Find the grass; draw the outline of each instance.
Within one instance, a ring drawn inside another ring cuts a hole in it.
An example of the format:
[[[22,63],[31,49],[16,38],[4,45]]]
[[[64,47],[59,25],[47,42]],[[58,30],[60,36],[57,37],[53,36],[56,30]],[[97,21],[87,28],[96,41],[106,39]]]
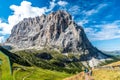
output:
[[[120,80],[120,70],[116,69],[117,70],[103,69],[97,69],[93,70],[93,76],[92,77],[88,77],[93,79],[96,80]],[[85,80],[85,74],[84,76],[83,72],[80,73],[71,77],[66,78],[63,80]]]
[[[120,80],[120,68],[117,67],[113,69],[98,69],[94,70],[93,74],[94,72],[94,75],[93,76],[95,80]],[[118,62],[114,62],[110,64],[104,65],[107,66],[115,66],[120,65],[120,61],[116,61]]]
[[[120,80],[120,68],[118,67],[113,68],[115,69],[106,68],[102,68],[94,69],[93,72],[92,78],[95,80]],[[78,74],[64,79],[65,80],[72,80],[70,79],[75,80],[76,80],[77,77],[77,80],[85,80],[84,77],[86,76],[82,73],[84,72],[82,72]],[[115,66],[120,65],[120,61],[116,61],[118,62],[114,62],[110,64],[104,66]]]
[[[13,52],[22,58],[21,60],[20,58],[20,62],[28,61],[27,62],[31,64],[29,65],[34,65],[41,68],[46,69],[59,71],[63,72],[64,70],[65,72],[74,74],[75,73],[80,72],[82,71],[82,67],[84,67],[80,61],[78,61],[80,57],[79,55],[74,56],[73,54],[67,56],[60,53],[56,51],[52,50],[46,51],[48,50],[20,50],[22,51]],[[50,58],[49,60],[38,57],[36,55],[44,53],[44,52],[52,56],[51,60]]]
[[[118,62],[114,62],[110,64],[106,65],[107,66],[115,66],[120,65],[120,61],[116,61]]]
[[[15,80],[24,80],[22,79],[27,80],[61,80],[67,77],[71,76],[72,75],[64,72],[62,72],[52,71],[44,69],[43,69],[36,67],[27,67],[19,65],[17,65],[17,69],[15,71],[14,69],[14,74],[13,74],[15,78]]]
[[[12,80],[13,78],[11,74],[11,69],[10,65],[9,58],[1,52],[0,53],[0,58],[2,62],[0,65],[0,72],[1,76],[0,74],[0,80]]]
[[[120,70],[116,69],[118,70],[114,70],[100,69],[96,69],[98,70],[94,70],[93,74],[93,78],[96,80],[120,80]]]
[[[42,69],[34,66],[32,67],[28,67],[19,65],[14,63],[12,67],[13,67],[13,75],[11,75],[11,71],[8,57],[4,54],[1,52],[0,53],[0,59],[2,62],[2,64],[0,66],[0,80],[61,80],[65,78],[66,77],[68,77],[72,75],[64,72],[53,71],[45,69]]]
[[[11,76],[9,72],[10,70],[8,57],[1,53],[0,54],[0,59],[2,59],[2,64],[0,68],[0,76],[1,80],[62,80],[67,77],[69,77],[73,79],[71,80],[76,80],[77,77],[77,80],[84,80],[84,74],[81,74],[81,73],[72,77],[70,77],[70,76],[74,75],[69,73],[78,73],[81,71],[82,71],[82,67],[84,67],[81,62],[75,60],[78,59],[79,59],[79,57],[78,55],[74,56],[75,55],[71,54],[67,56],[61,54],[55,51],[48,51],[46,52],[50,54],[51,54],[52,58],[53,59],[47,60],[45,60],[41,58],[35,56],[36,54],[40,54],[47,51],[27,50],[25,51],[20,51],[15,53],[21,57],[20,62],[26,61],[32,65],[31,67],[19,65],[15,63],[14,63],[12,67],[13,67],[13,76]],[[113,70],[107,69],[97,69],[93,70],[93,76],[94,80],[120,80],[120,71],[118,68]],[[120,64],[120,61],[109,64],[107,66],[116,65]],[[66,67],[56,66],[60,64],[64,64],[65,66]],[[71,62],[66,62],[66,60],[74,60]],[[66,80],[70,80],[72,79],[68,79]],[[3,64],[4,62],[4,66]],[[68,73],[66,73],[67,71]],[[1,75],[2,73],[2,77]],[[60,71],[62,72],[59,72]]]

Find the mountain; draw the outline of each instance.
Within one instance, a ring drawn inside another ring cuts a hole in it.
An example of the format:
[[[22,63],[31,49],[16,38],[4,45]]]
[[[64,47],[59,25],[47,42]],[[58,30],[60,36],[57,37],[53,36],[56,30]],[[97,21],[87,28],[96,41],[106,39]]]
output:
[[[116,57],[120,57],[120,50],[117,50],[113,51],[102,51],[105,53],[109,55],[116,56]]]
[[[18,50],[21,49],[41,49],[39,50],[46,48],[49,50],[56,50],[64,54],[66,53],[70,53],[79,54],[81,58],[80,59],[81,61],[85,61],[89,60],[90,61],[89,63],[92,67],[93,63],[96,65],[101,61],[99,60],[104,60],[104,59],[109,57],[103,53],[93,46],[90,42],[86,36],[86,35],[83,28],[82,27],[77,25],[73,20],[71,15],[68,12],[60,10],[59,11],[50,13],[51,14],[39,16],[34,18],[26,18],[13,27],[10,37],[7,39],[6,44],[8,44],[12,46],[13,48]]]

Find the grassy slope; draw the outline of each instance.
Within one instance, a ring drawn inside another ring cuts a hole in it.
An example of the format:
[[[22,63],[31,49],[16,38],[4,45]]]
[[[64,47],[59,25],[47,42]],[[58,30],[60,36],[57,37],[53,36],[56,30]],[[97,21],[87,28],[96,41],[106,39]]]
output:
[[[93,74],[92,78],[95,80],[120,80],[120,68],[117,68],[117,67],[113,69],[95,69],[93,70]],[[66,78],[65,80],[71,80],[71,79],[75,80],[77,77],[77,80],[85,80],[84,77],[84,75],[78,75],[83,73],[82,72],[78,74],[71,77]],[[120,65],[120,61],[116,61],[118,62],[114,62],[110,64],[106,65],[107,66],[111,66]]]
[[[97,69],[99,70],[94,70],[93,74],[94,72],[93,77],[95,80],[120,80],[120,70],[113,70],[101,69]]]
[[[14,67],[13,76],[10,74],[10,67],[8,57],[1,52],[0,53],[0,58],[2,61],[2,65],[0,67],[0,80],[61,80],[66,77],[68,77],[71,75],[64,72],[60,72],[47,70],[36,67],[27,67],[15,64],[12,66],[17,68],[15,69]]]
[[[17,64],[13,65],[17,67],[17,68],[18,69],[14,70],[14,74],[13,75],[15,79],[16,80],[61,80],[65,78],[66,77],[71,76],[71,75],[64,72],[60,72],[47,70],[36,67],[27,67],[19,65],[15,65]]]
[[[80,61],[76,61],[66,62],[67,60],[78,59],[81,57],[78,55],[73,55],[71,54],[67,56],[63,55],[60,53],[56,51],[38,50],[40,51],[36,50],[20,50],[22,51],[13,52],[18,55],[22,58],[22,60],[26,61],[32,65],[34,65],[40,67],[44,69],[54,70],[63,72],[64,71],[70,73],[75,73],[80,72],[82,71],[82,67],[84,67]],[[44,52],[49,53],[52,57],[52,59],[48,60],[47,60],[40,58],[36,57],[35,55],[43,53]],[[66,66],[61,66],[61,65],[65,65]]]
[[[0,71],[1,75],[0,76],[0,80],[12,80],[11,72],[10,67],[9,61],[8,57],[1,52],[0,53],[0,58],[2,61],[2,63],[0,67],[1,68]]]
[[[114,62],[110,64],[106,65],[107,66],[113,66],[120,65],[120,61],[116,61],[118,62]]]
[[[120,70],[114,70],[100,69],[95,69],[93,72],[93,76],[91,78],[95,80],[120,80]],[[63,80],[72,80],[70,79],[75,80],[77,79],[78,80],[85,80],[84,76],[85,78],[85,75],[81,74],[83,75],[78,75],[80,74],[82,73],[80,73],[71,77],[66,78]]]
[[[65,78],[66,77],[72,76],[70,74],[63,72],[52,71],[44,69],[43,69],[36,67],[27,67],[16,64],[15,64],[12,66],[17,68],[15,69],[14,67],[13,77],[15,78],[13,79],[12,78],[10,74],[8,74],[8,70],[9,72],[10,70],[8,63],[6,63],[8,59],[5,59],[8,57],[6,57],[2,54],[0,54],[0,59],[1,59],[6,62],[2,62],[7,64],[4,64],[4,67],[3,65],[1,66],[2,72],[2,78],[5,78],[1,80],[5,80],[61,80]],[[118,69],[114,70],[99,69],[95,69],[93,72],[93,76],[91,76],[95,79],[93,80],[120,80],[120,71]],[[60,61],[64,59],[66,57],[64,56],[59,54],[55,52],[56,53],[51,54],[53,55],[53,59],[49,61],[45,60],[44,61],[44,62],[42,62],[43,60],[40,59],[40,62],[43,64],[44,63],[44,66],[47,66],[47,63],[49,66],[48,62],[49,63],[52,61],[58,60]],[[76,68],[77,70],[78,62],[74,62],[74,63],[65,64],[67,65],[67,68],[72,68],[70,69]],[[29,61],[34,60],[32,59],[36,59],[34,58],[29,55],[28,57],[28,54],[29,53],[22,52],[22,54],[23,54],[25,55],[21,55],[24,59],[27,59],[29,56],[29,58],[31,57],[31,59],[30,60],[28,59]],[[82,75],[77,75],[78,80],[83,80],[81,79],[85,76],[84,75],[80,76]],[[119,62],[116,62],[108,65],[113,65],[120,64],[120,60]],[[76,77],[75,75],[73,78],[73,80],[76,78]],[[57,69],[62,69],[58,67]],[[41,53],[39,52],[37,52],[37,53]],[[70,58],[70,57],[71,56],[67,57]],[[21,52],[19,53],[21,54]],[[32,53],[31,51],[30,53]],[[36,55],[36,51],[35,53]],[[1,70],[0,72],[1,74]],[[1,79],[1,75],[0,77]],[[50,65],[51,67],[51,64]]]

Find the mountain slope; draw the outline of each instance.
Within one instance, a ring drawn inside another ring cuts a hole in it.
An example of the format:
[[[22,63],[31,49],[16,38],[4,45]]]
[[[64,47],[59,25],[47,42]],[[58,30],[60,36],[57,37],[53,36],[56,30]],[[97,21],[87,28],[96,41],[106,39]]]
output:
[[[11,69],[10,62],[8,58],[8,56],[7,56],[3,53],[0,51],[0,80],[9,80],[7,79],[12,80],[12,79],[11,73],[12,75],[11,71],[12,73]]]
[[[38,67],[33,66],[35,67],[30,67],[19,65],[15,63],[14,62],[12,66],[8,63],[10,63],[8,59],[8,56],[7,56],[3,53],[0,51],[0,80],[32,80],[30,79],[34,80],[32,79],[37,80],[49,80],[47,79],[52,80],[62,80],[63,78],[71,76],[72,75],[64,72],[53,71],[45,69],[42,69]],[[2,60],[2,65],[1,63]],[[12,72],[11,70],[12,68]]]
[[[86,78],[84,72],[82,72],[78,74],[64,79],[65,80],[89,80],[87,79],[92,80],[120,80],[120,74],[119,69],[97,69],[93,70],[93,76],[88,76],[88,74]]]
[[[22,66],[17,64],[13,64],[15,65],[13,66],[17,68],[15,69],[13,75],[15,80],[61,80],[65,78],[66,77],[68,77],[72,75],[64,72],[60,72],[54,71],[43,69],[36,67],[30,67]]]
[[[91,71],[93,71],[93,75],[91,76],[87,76],[89,75],[84,74],[84,72],[80,72],[80,73],[70,77],[63,79],[66,80],[72,80],[70,79],[77,80],[75,79],[80,80],[86,80],[84,79],[89,78],[91,80],[91,78],[95,80],[120,80],[120,70],[119,72],[120,66],[120,61],[115,61],[117,62],[112,62],[106,65],[100,67],[96,67],[96,68]],[[85,77],[86,76],[88,77]]]
[[[89,41],[85,34],[85,33],[82,27],[77,25],[72,19],[71,15],[65,11],[59,10],[60,11],[49,13],[51,14],[39,16],[34,18],[26,18],[13,27],[10,37],[7,39],[6,44],[8,44],[12,46],[16,49],[29,49],[33,48],[38,49],[42,49],[46,48],[49,50],[56,50],[62,53],[72,53],[81,55],[81,61],[85,61],[92,60],[89,62],[92,67],[93,63],[95,64],[93,65],[97,65],[98,64],[100,60],[102,60],[106,58],[108,58],[108,56],[104,54],[100,51],[94,47],[92,45]]]

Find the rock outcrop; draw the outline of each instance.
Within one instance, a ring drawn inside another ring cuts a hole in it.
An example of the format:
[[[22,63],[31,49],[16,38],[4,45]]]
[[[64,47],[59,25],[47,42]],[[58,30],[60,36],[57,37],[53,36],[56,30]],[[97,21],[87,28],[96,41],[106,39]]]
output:
[[[71,15],[65,11],[59,10],[60,11],[49,13],[51,14],[39,16],[34,18],[26,18],[13,27],[10,37],[7,39],[6,43],[12,44],[15,48],[21,49],[32,48],[37,48],[41,49],[42,48],[46,48],[55,49],[60,51],[63,53],[79,53],[83,58],[80,60],[87,60],[92,58],[93,57],[100,59],[108,57],[94,47],[92,45],[89,41],[85,34],[85,33],[82,27],[77,25],[72,19]]]

